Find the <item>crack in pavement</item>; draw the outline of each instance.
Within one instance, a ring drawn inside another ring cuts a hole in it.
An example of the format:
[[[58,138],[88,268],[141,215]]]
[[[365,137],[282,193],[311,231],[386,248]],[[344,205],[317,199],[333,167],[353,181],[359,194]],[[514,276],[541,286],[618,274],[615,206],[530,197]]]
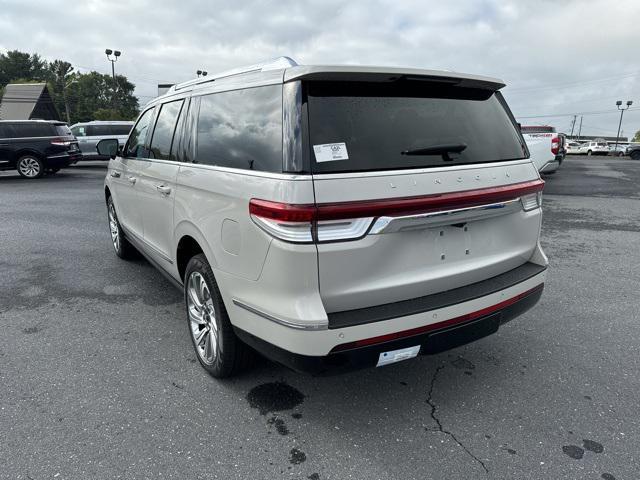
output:
[[[431,381],[428,397],[426,401],[431,408],[430,414],[437,426],[439,430],[432,430],[434,431],[438,431],[447,435],[452,439],[472,458],[481,465],[487,475],[489,471],[484,462],[476,456],[462,443],[461,443],[453,433],[443,428],[441,421],[437,418],[436,414],[437,406],[433,403],[432,396],[436,380],[440,372],[444,369],[445,365],[441,365],[436,368]]]

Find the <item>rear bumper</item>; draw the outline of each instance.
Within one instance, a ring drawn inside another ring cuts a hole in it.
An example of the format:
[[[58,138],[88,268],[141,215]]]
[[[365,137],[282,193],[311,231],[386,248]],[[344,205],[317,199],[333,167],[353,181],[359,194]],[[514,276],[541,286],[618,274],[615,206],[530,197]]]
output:
[[[64,168],[82,159],[82,153],[74,153],[72,154],[66,154],[58,155],[47,157],[46,162],[46,167],[51,168]]]
[[[549,173],[554,172],[558,169],[560,165],[560,162],[557,158],[545,164],[540,170],[541,173]]]
[[[492,306],[438,323],[383,336],[336,346],[325,356],[311,356],[291,352],[263,340],[235,326],[236,334],[246,343],[267,357],[296,371],[320,375],[334,374],[357,369],[373,367],[377,365],[381,353],[411,347],[419,346],[419,355],[434,354],[478,340],[498,331],[499,327],[532,308],[539,301],[545,284],[541,283],[523,293]]]

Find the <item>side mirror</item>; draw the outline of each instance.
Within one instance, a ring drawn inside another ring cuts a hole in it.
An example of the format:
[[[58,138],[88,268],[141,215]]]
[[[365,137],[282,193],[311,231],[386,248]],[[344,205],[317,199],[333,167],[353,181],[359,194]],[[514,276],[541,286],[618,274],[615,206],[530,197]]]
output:
[[[98,142],[96,146],[97,152],[101,155],[105,156],[109,156],[111,159],[115,159],[119,152],[119,143],[117,139],[103,139]]]

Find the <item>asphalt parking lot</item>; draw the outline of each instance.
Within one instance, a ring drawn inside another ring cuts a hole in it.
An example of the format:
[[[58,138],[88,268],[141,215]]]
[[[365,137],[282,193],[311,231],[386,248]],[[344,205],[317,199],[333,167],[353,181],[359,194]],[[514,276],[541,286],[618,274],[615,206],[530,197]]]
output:
[[[640,162],[613,158],[568,157],[558,173],[545,179],[543,244],[552,266],[540,305],[492,336],[453,351],[390,366],[326,378],[305,377],[265,361],[238,378],[221,382],[210,377],[197,363],[187,332],[181,294],[144,260],[130,263],[117,259],[111,248],[102,191],[104,165],[83,165],[37,181],[26,181],[11,172],[0,173],[0,478],[22,479],[151,478],[208,479],[521,479],[636,479],[640,477],[640,301]]]

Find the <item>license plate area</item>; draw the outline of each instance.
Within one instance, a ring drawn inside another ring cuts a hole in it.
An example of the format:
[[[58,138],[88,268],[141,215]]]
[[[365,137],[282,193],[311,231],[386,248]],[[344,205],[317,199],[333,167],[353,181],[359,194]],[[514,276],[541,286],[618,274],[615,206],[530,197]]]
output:
[[[421,346],[419,345],[409,347],[380,353],[378,361],[376,366],[378,367],[390,364],[395,363],[412,358],[416,357],[420,351]]]

